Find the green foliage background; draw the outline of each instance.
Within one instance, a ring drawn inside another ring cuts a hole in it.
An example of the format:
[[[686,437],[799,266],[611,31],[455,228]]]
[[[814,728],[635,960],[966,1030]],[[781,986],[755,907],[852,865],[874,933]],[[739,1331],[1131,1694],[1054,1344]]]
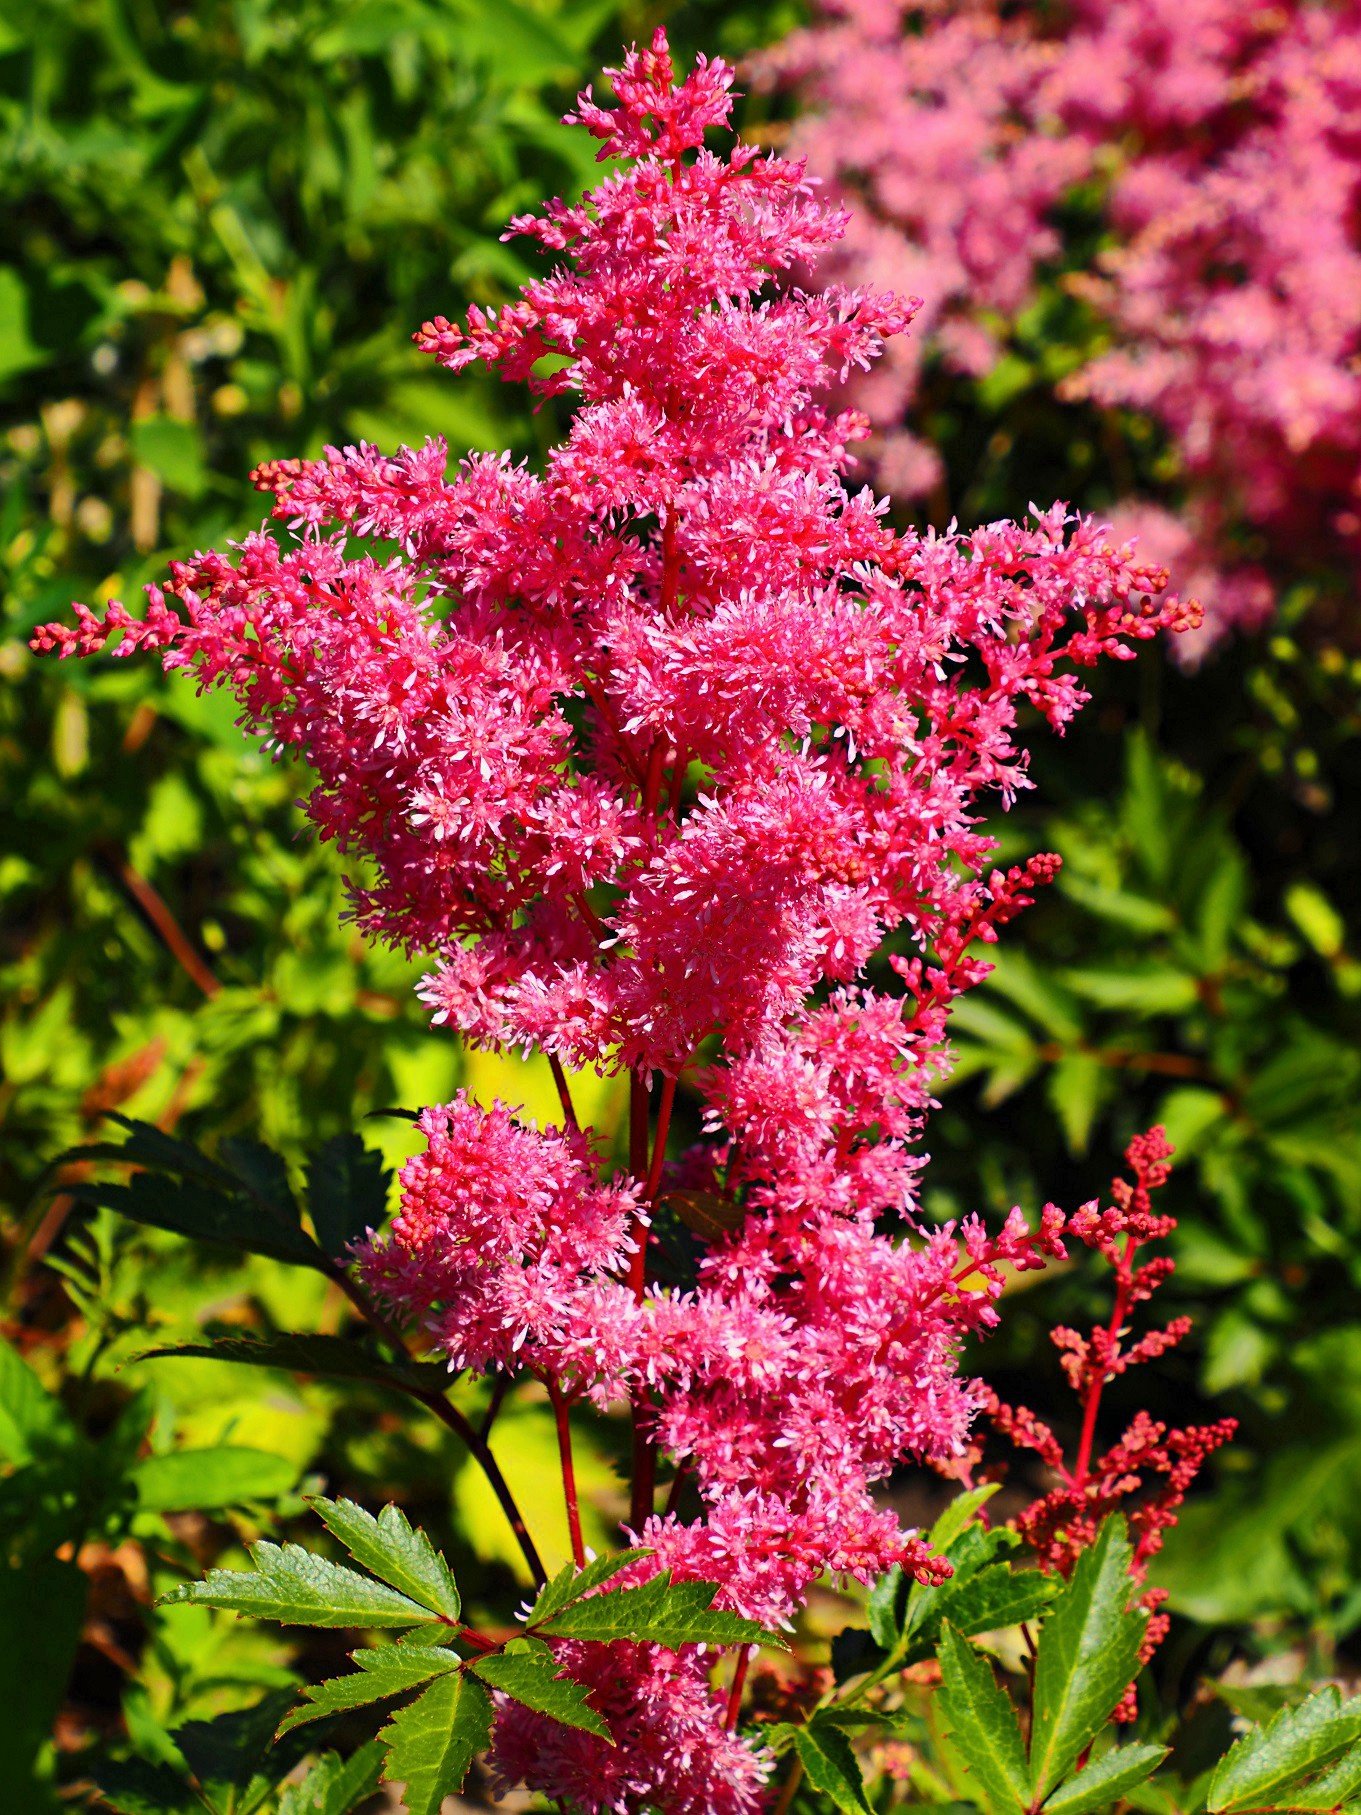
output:
[[[0,1421],[4,1702],[29,1710],[0,1745],[0,1781],[36,1770],[34,1797],[79,1774],[91,1747],[257,1699],[318,1659],[194,1605],[150,1612],[149,1595],[251,1536],[289,1526],[308,1482],[413,1508],[452,1548],[487,1560],[464,1584],[475,1603],[510,1587],[517,1557],[488,1493],[451,1440],[372,1393],[189,1360],[118,1370],[137,1350],[215,1328],[339,1330],[345,1306],[322,1276],[199,1250],[52,1199],[44,1167],[114,1107],[196,1138],[260,1137],[290,1161],[380,1108],[441,1100],[459,1083],[549,1112],[546,1077],[517,1063],[467,1058],[426,1027],[411,994],[416,969],[352,936],[332,855],[299,838],[294,775],[244,748],[227,707],[140,665],[37,663],[25,639],[73,598],[131,600],[175,552],[220,541],[260,520],[246,474],[257,461],[363,437],[388,445],[442,432],[452,448],[543,449],[555,425],[494,384],[437,376],[407,338],[425,316],[504,299],[527,274],[523,254],[497,237],[508,215],[590,179],[593,144],[557,124],[570,95],[656,12],[616,0],[495,0],[0,0],[0,1183],[7,1276],[8,1390],[30,1413]],[[1240,1416],[1244,1434],[1187,1514],[1164,1569],[1179,1624],[1158,1668],[1169,1706],[1192,1672],[1286,1654],[1297,1676],[1349,1669],[1361,1624],[1361,1059],[1361,943],[1357,936],[1357,610],[1320,609],[1328,577],[1288,595],[1275,626],[1186,675],[1161,653],[1096,679],[1096,702],[1066,744],[1040,747],[1036,793],[1002,829],[1008,851],[1060,850],[1065,878],[1011,935],[994,980],[957,1012],[960,1071],[933,1129],[932,1211],[1078,1202],[1102,1188],[1128,1135],[1161,1118],[1181,1150],[1177,1295],[1198,1319],[1194,1343],[1129,1386],[1158,1411]],[[1091,329],[1056,283],[1014,329],[1005,367],[981,384],[929,387],[923,415],[950,460],[949,507],[971,522],[1060,496],[1099,510],[1131,471],[1174,502],[1178,476],[1146,424],[1056,404],[1051,384]],[[1099,1285],[1078,1269],[1019,1295],[984,1365],[1002,1390],[1066,1417],[1045,1327],[1098,1311]],[[677,46],[741,54],[794,22],[784,0],[668,8]],[[531,1490],[552,1439],[546,1408],[528,1401],[502,1413],[496,1442],[508,1474]],[[580,1460],[597,1543],[619,1513],[611,1430]],[[407,1150],[404,1122],[380,1118],[367,1135],[394,1162]],[[750,101],[748,126],[776,136],[784,122]],[[618,1105],[601,1085],[588,1109],[608,1125]],[[193,1487],[173,1484],[190,1449]]]

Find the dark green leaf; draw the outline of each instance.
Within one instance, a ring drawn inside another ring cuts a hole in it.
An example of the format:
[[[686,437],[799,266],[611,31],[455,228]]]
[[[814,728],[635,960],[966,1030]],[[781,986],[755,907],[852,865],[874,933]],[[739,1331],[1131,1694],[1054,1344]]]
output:
[[[381,1701],[409,1691],[436,1677],[462,1668],[462,1660],[452,1651],[413,1645],[388,1645],[355,1653],[356,1673],[304,1688],[305,1703],[290,1710],[279,1725],[279,1735],[326,1716]]]
[[[980,1800],[991,1815],[1010,1815],[1027,1807],[1030,1800],[1025,1751],[1017,1718],[1011,1701],[996,1684],[991,1665],[976,1653],[947,1622],[942,1628],[939,1652],[944,1686],[939,1699],[947,1730],[959,1757],[975,1783]]]
[[[587,1691],[583,1685],[559,1674],[557,1660],[546,1650],[522,1650],[513,1645],[502,1654],[474,1660],[470,1667],[479,1678],[491,1687],[502,1691],[524,1706],[569,1726],[587,1730],[614,1744],[609,1727],[587,1700]]]
[[[843,1815],[872,1815],[865,1792],[859,1763],[845,1735],[834,1725],[816,1719],[809,1725],[794,1730],[793,1743],[809,1786],[827,1797]]]
[[[343,1257],[353,1241],[363,1237],[368,1230],[380,1227],[385,1219],[391,1174],[380,1153],[367,1147],[356,1133],[343,1133],[332,1138],[311,1156],[306,1169],[308,1210],[319,1243],[334,1260]]]
[[[398,1712],[379,1735],[389,1750],[383,1773],[385,1780],[402,1782],[407,1815],[437,1815],[445,1797],[460,1790],[473,1759],[490,1742],[492,1703],[486,1688],[465,1672],[439,1678],[413,1703]]]
[[[1135,1675],[1147,1616],[1139,1610],[1130,1611],[1129,1548],[1122,1521],[1112,1517],[1105,1522],[1095,1544],[1081,1555],[1072,1576],[1053,1603],[1042,1628],[1037,1651],[1031,1743],[1031,1781],[1035,1796],[1044,1797],[1056,1786],[1111,1713]]]
[[[185,1778],[167,1766],[155,1764],[139,1758],[125,1760],[98,1760],[90,1772],[100,1795],[100,1803],[120,1815],[202,1815],[203,1802]]]
[[[83,1622],[90,1581],[74,1563],[47,1558],[18,1567],[0,1567],[0,1709],[0,1784],[12,1789],[31,1781],[31,1768],[39,1750],[48,1737],[68,1685]]]
[[[1221,1761],[1211,1781],[1206,1804],[1212,1815],[1232,1815],[1237,1810],[1309,1807],[1289,1799],[1289,1792],[1307,1775],[1322,1768],[1361,1741],[1361,1696],[1344,1702],[1336,1686],[1329,1686],[1296,1707],[1282,1709],[1268,1724],[1244,1735]]]
[[[318,1497],[309,1502],[323,1522],[362,1566],[430,1611],[452,1622],[457,1621],[461,1612],[461,1599],[447,1564],[421,1529],[413,1528],[398,1507],[389,1503],[376,1518],[350,1500],[332,1501]]]
[[[1111,1808],[1135,1786],[1147,1779],[1168,1754],[1168,1748],[1154,1744],[1130,1744],[1115,1748],[1090,1763],[1052,1793],[1043,1804],[1044,1815],[1089,1815],[1089,1811]]]
[[[286,1624],[342,1628],[407,1627],[427,1621],[427,1609],[405,1595],[291,1543],[280,1547],[263,1541],[250,1549],[257,1568],[252,1571],[211,1570],[204,1580],[185,1584],[162,1598],[165,1603],[184,1602],[212,1606]]]
[[[382,1743],[375,1739],[344,1761],[335,1753],[323,1753],[300,1783],[288,1786],[280,1801],[278,1815],[347,1815],[376,1789],[381,1778],[384,1750]]]
[[[70,1188],[82,1201],[110,1208],[136,1222],[292,1263],[326,1269],[325,1255],[303,1230],[281,1157],[257,1143],[239,1139],[222,1143],[222,1161],[215,1161],[149,1125],[116,1115],[111,1118],[129,1132],[124,1144],[100,1142],[73,1151],[66,1160],[107,1159],[143,1167],[125,1185],[98,1180],[78,1182]]]
[[[884,1649],[866,1629],[849,1627],[836,1634],[831,1641],[831,1663],[835,1681],[840,1684],[876,1668],[888,1656]]]
[[[222,1335],[203,1342],[153,1348],[140,1353],[133,1359],[181,1358],[218,1360],[327,1377],[363,1380],[395,1390],[414,1387],[424,1391],[442,1391],[449,1385],[449,1369],[438,1363],[408,1362],[386,1362],[360,1341],[339,1336],[283,1333],[264,1338],[247,1335]]]

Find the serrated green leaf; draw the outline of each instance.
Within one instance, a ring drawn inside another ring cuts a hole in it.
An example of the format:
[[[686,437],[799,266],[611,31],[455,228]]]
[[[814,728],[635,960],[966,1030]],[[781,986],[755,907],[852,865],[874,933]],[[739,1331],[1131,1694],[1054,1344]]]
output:
[[[1141,1610],[1130,1611],[1129,1547],[1121,1520],[1107,1519],[1094,1545],[1081,1555],[1071,1578],[1051,1606],[1037,1646],[1031,1740],[1031,1785],[1036,1797],[1048,1796],[1109,1716],[1136,1673],[1147,1616]]]
[[[258,1143],[241,1139],[222,1142],[223,1161],[215,1161],[152,1126],[115,1114],[110,1118],[127,1131],[128,1139],[121,1144],[100,1141],[71,1151],[64,1160],[108,1160],[144,1167],[123,1184],[98,1179],[78,1182],[69,1188],[80,1201],[109,1208],[133,1221],[197,1239],[323,1270],[329,1265],[320,1247],[303,1231],[281,1157]]]
[[[398,1391],[413,1386],[425,1391],[443,1391],[449,1383],[449,1370],[438,1362],[386,1362],[360,1341],[340,1336],[300,1333],[282,1333],[263,1338],[249,1335],[223,1335],[201,1342],[158,1347],[139,1352],[133,1360],[173,1358],[216,1360],[324,1377],[363,1380]]]
[[[287,1787],[280,1801],[278,1815],[349,1815],[359,1803],[372,1794],[380,1782],[384,1755],[382,1743],[375,1739],[344,1760],[334,1753],[323,1753],[301,1782]]]
[[[387,1504],[376,1518],[348,1499],[333,1501],[318,1497],[309,1502],[330,1531],[337,1537],[359,1564],[430,1611],[454,1623],[461,1614],[461,1598],[447,1564],[420,1528],[413,1528],[397,1505]]]
[[[439,1678],[415,1701],[399,1711],[378,1735],[389,1749],[382,1773],[386,1781],[403,1783],[406,1815],[437,1815],[445,1797],[460,1790],[473,1759],[489,1743],[492,1720],[492,1701],[484,1686],[465,1672]]]
[[[236,1445],[181,1451],[143,1459],[135,1464],[128,1475],[141,1511],[162,1513],[192,1510],[213,1510],[276,1498],[292,1489],[297,1479],[298,1465],[270,1452]]]
[[[846,1736],[835,1725],[815,1719],[810,1725],[794,1729],[793,1744],[809,1785],[826,1797],[845,1815],[873,1815],[865,1792],[859,1763]]]
[[[604,1641],[625,1638],[657,1643],[673,1648],[692,1643],[729,1644],[756,1642],[778,1643],[756,1623],[729,1612],[711,1608],[717,1585],[696,1581],[674,1584],[665,1570],[641,1586],[595,1595],[567,1606],[549,1620],[534,1622],[534,1629],[553,1635]]]
[[[1030,1804],[1029,1783],[1024,1746],[1014,1707],[995,1681],[992,1669],[947,1621],[942,1627],[939,1652],[944,1686],[939,1697],[941,1711],[954,1747],[977,1787],[979,1797],[991,1815],[1012,1815]]]
[[[1361,1745],[1352,1745],[1336,1763],[1311,1780],[1303,1792],[1295,1790],[1290,1793],[1291,1809],[1303,1811],[1331,1811],[1352,1803],[1361,1790]]]
[[[391,1173],[379,1152],[366,1146],[357,1133],[338,1134],[310,1156],[306,1170],[308,1211],[319,1243],[334,1260],[343,1256],[351,1244],[385,1221]]]
[[[1038,1570],[1015,1571],[1006,1563],[989,1566],[961,1585],[957,1592],[945,1597],[942,1614],[964,1636],[998,1630],[1035,1618],[1049,1606],[1058,1588],[1053,1578]]]
[[[462,1668],[464,1662],[456,1653],[429,1647],[390,1645],[355,1654],[354,1661],[359,1667],[355,1673],[304,1688],[305,1702],[294,1708],[282,1720],[277,1731],[281,1736],[297,1727],[328,1716],[384,1700],[409,1691],[434,1678]]]
[[[1168,1755],[1169,1748],[1154,1744],[1127,1744],[1113,1749],[1087,1765],[1053,1792],[1042,1805],[1044,1815],[1088,1815],[1091,1810],[1110,1808],[1133,1787],[1147,1779]]]
[[[1344,1702],[1336,1686],[1329,1686],[1294,1708],[1283,1708],[1268,1724],[1244,1735],[1221,1761],[1212,1778],[1206,1802],[1211,1815],[1233,1815],[1236,1810],[1307,1806],[1284,1800],[1287,1792],[1309,1773],[1320,1770],[1361,1740],[1361,1696]]]
[[[501,1655],[475,1659],[469,1667],[488,1686],[502,1691],[524,1706],[569,1726],[580,1728],[597,1735],[613,1745],[613,1737],[607,1724],[587,1700],[587,1690],[582,1684],[558,1674],[559,1666],[552,1654],[509,1649]]]
[[[184,1584],[162,1598],[162,1604],[187,1603],[211,1606],[285,1624],[339,1628],[406,1627],[427,1621],[427,1611],[421,1604],[387,1586],[293,1544],[281,1547],[262,1541],[250,1549],[257,1568],[252,1571],[211,1570],[203,1580]]]
[[[594,1558],[579,1571],[571,1562],[564,1566],[541,1590],[530,1611],[528,1618],[530,1623],[541,1621],[604,1583],[637,1560],[653,1555],[650,1549],[641,1547],[624,1552],[607,1554]]]

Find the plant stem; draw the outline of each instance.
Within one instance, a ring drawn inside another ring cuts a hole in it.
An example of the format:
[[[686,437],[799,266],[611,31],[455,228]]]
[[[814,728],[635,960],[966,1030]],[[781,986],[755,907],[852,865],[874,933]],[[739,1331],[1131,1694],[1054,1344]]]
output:
[[[655,1199],[660,1183],[665,1161],[667,1138],[677,1087],[677,1079],[673,1076],[664,1078],[659,1101],[658,1116],[651,1161],[647,1176],[645,1193],[649,1202]]]
[[[460,1438],[481,1468],[512,1529],[536,1586],[544,1586],[548,1575],[508,1485],[485,1438],[446,1397],[394,1378],[392,1382],[421,1404]],[[326,1270],[367,1323],[407,1362],[417,1360],[402,1335],[372,1303],[342,1267],[331,1264]]]
[[[561,1063],[555,1055],[549,1055],[549,1064],[564,1115],[566,1125],[575,1132],[580,1127],[571,1096],[567,1078]]]
[[[571,1439],[569,1407],[556,1381],[550,1379],[545,1382],[554,1413],[569,1534],[574,1562],[579,1569],[585,1566],[586,1559],[581,1527]]]
[[[739,1653],[735,1665],[727,1705],[725,1720],[725,1729],[731,1731],[736,1728],[745,1683],[754,1647],[749,1645],[743,1647]]]
[[[770,1815],[787,1815],[803,1777],[803,1766],[801,1760],[795,1757]]]

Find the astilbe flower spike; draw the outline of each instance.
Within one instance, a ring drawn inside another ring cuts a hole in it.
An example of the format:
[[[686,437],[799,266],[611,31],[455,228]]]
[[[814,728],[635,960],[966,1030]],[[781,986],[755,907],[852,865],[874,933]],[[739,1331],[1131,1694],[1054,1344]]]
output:
[[[1275,607],[1274,581],[1331,567],[1353,597],[1361,565],[1361,11],[1321,0],[1243,6],[1239,0],[1063,0],[1062,5],[1017,7],[998,0],[821,0],[812,23],[762,59],[767,77],[796,84],[808,109],[794,135],[811,166],[856,203],[852,227],[833,263],[844,281],[920,286],[930,301],[919,331],[848,388],[876,425],[875,472],[891,488],[926,496],[942,481],[941,461],[914,429],[912,405],[933,362],[974,377],[991,372],[1007,350],[1010,329],[1076,247],[1061,210],[1078,186],[1100,199],[1104,248],[1094,269],[1076,268],[1063,282],[1096,309],[1102,333],[1060,393],[1150,415],[1176,453],[1183,495],[1173,509],[1149,497],[1123,500],[1116,521],[1206,601],[1205,633],[1180,645],[1183,660],[1229,629],[1259,626]]]
[[[1154,1211],[1151,1193],[1166,1182],[1173,1150],[1160,1126],[1133,1140],[1125,1153],[1133,1178],[1113,1181],[1113,1206],[1103,1210],[1092,1201],[1069,1217],[1065,1231],[1099,1253],[1113,1271],[1112,1316],[1085,1335],[1062,1326],[1050,1332],[1067,1378],[1082,1407],[1082,1421],[1075,1454],[1069,1463],[1056,1432],[1026,1407],[1008,1405],[988,1391],[984,1407],[993,1426],[1017,1447],[1036,1454],[1056,1483],[1017,1515],[1014,1525],[1044,1567],[1066,1577],[1111,1512],[1124,1513],[1133,1539],[1131,1574],[1141,1584],[1205,1459],[1234,1436],[1237,1421],[1228,1417],[1206,1425],[1172,1429],[1139,1410],[1121,1437],[1102,1454],[1096,1451],[1097,1422],[1105,1387],[1133,1366],[1156,1359],[1185,1338],[1191,1321],[1183,1316],[1130,1341],[1129,1316],[1169,1278],[1175,1264],[1166,1254],[1140,1258],[1144,1247],[1167,1238],[1177,1226],[1174,1217]],[[1151,1613],[1139,1662],[1146,1663],[1167,1633],[1168,1617],[1159,1611],[1167,1591],[1153,1587],[1140,1597]],[[1114,1718],[1132,1720],[1136,1711],[1132,1685]]]
[[[236,695],[246,728],[314,770],[307,815],[349,860],[354,918],[372,937],[431,955],[422,994],[435,1020],[478,1045],[547,1053],[562,1094],[563,1126],[543,1131],[463,1096],[422,1116],[425,1149],[404,1169],[397,1220],[358,1259],[370,1285],[456,1366],[538,1378],[555,1408],[575,1547],[571,1408],[629,1406],[634,1428],[631,1535],[653,1553],[633,1568],[719,1582],[725,1605],[767,1622],[788,1621],[825,1571],[868,1580],[898,1562],[930,1579],[942,1566],[873,1494],[899,1463],[960,1456],[982,1395],[957,1369],[961,1340],[994,1324],[1005,1271],[1062,1254],[1062,1216],[929,1227],[917,1216],[918,1140],[941,1071],[950,1002],[988,971],[981,953],[1058,864],[1049,856],[1003,871],[979,822],[984,801],[1028,786],[1017,720],[1027,706],[1060,731],[1086,698],[1077,671],[1195,617],[1127,547],[1059,508],[964,535],[895,535],[877,497],[843,484],[864,421],[816,400],[907,326],[916,304],[854,291],[802,292],[787,275],[837,241],[845,218],[818,201],[801,165],[736,144],[721,158],[702,142],[729,114],[730,71],[704,60],[678,83],[662,33],[615,72],[616,107],[582,96],[578,116],[616,164],[585,200],[512,223],[561,261],[504,309],[427,322],[416,341],[452,372],[475,362],[576,404],[571,430],[540,471],[488,454],[449,467],[442,442],[388,456],[365,444],[258,470],[280,528],[177,564],[139,622],[118,606],[40,631],[37,645],[67,654],[148,652]],[[712,1657],[626,1643],[561,1649],[612,1724],[616,1747],[509,1704],[497,1711],[493,1769],[582,1810],[745,1811],[756,1805],[767,1763],[734,1732],[742,1684],[711,1688]],[[568,1072],[585,1065],[630,1072],[629,1167],[614,1176],[594,1132],[576,1125]],[[651,1225],[663,1200],[686,1205],[705,1234],[689,1289],[663,1284]],[[668,1166],[670,1111],[681,1077],[703,1102],[705,1141]],[[901,953],[871,982],[869,963],[894,933]],[[657,1508],[658,1458],[672,1471],[666,1507]]]

